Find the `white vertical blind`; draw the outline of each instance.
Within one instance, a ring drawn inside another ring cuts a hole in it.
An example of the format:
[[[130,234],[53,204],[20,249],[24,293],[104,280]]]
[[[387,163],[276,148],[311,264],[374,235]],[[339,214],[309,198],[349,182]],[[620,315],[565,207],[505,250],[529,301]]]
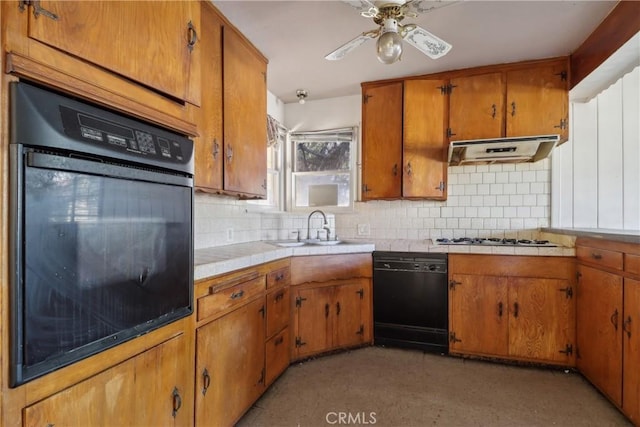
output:
[[[552,199],[554,205],[552,209],[552,227],[598,228],[640,231],[640,68],[636,68],[588,103],[572,103],[571,108],[571,140],[555,150],[553,157]]]

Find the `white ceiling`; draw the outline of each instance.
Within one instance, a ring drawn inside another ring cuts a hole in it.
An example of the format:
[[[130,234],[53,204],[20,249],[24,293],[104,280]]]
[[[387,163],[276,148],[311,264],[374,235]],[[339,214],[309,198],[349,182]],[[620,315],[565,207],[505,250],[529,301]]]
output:
[[[268,90],[285,103],[297,101],[295,89],[306,89],[309,93],[308,100],[314,100],[360,94],[360,82],[416,75],[494,64],[569,55],[579,46],[615,6],[616,1],[493,1],[475,0],[459,1],[413,18],[405,18],[402,24],[415,23],[452,44],[454,48],[445,56],[434,61],[406,43],[401,61],[391,65],[384,65],[377,60],[375,53],[375,41],[368,41],[340,61],[326,61],[324,56],[361,33],[376,28],[372,20],[361,17],[356,9],[341,1],[261,1],[229,0],[212,2],[269,60],[267,83]]]

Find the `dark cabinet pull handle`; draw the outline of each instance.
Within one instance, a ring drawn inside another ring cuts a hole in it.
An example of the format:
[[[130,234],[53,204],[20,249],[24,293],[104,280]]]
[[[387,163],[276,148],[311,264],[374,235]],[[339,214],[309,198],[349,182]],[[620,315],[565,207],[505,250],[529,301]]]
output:
[[[244,294],[244,290],[241,290],[237,292],[231,294],[230,299],[234,299],[241,298]]]
[[[33,6],[33,14],[36,19],[41,14],[55,21],[59,19],[58,15],[45,9],[40,6],[40,0],[35,0],[31,3]],[[19,4],[20,11],[24,11],[26,6],[28,2],[23,0]]]
[[[611,315],[610,320],[613,325],[615,330],[617,331],[618,329],[618,314],[619,314],[617,309],[615,309],[614,313]]]
[[[276,281],[280,281],[284,279],[284,273],[280,273],[276,275],[275,279]]]
[[[496,119],[495,118],[497,113],[497,108],[495,104],[493,104],[492,107],[492,118]]]
[[[503,304],[504,303],[500,302],[498,304],[498,313],[499,317],[502,317],[503,313]]]
[[[412,174],[412,167],[410,161],[407,165],[406,172],[407,170],[407,175],[410,177]]]
[[[511,116],[515,116],[516,112],[516,105],[515,101],[511,103],[512,110],[511,112]]]
[[[277,302],[278,302],[283,299],[284,295],[284,290],[283,290],[279,292],[274,296],[274,301]]]
[[[211,378],[206,367],[203,371],[202,375],[203,381],[203,385],[202,392],[203,396],[206,395],[208,389],[210,385],[211,379]]]
[[[394,164],[392,171],[393,176],[397,176],[398,174],[398,164],[396,164],[398,163]]]
[[[336,305],[337,315],[340,315],[341,309],[341,307],[340,302],[337,302]]]
[[[599,253],[591,253],[591,257],[596,260],[600,260],[602,259],[602,255]]]
[[[283,336],[278,337],[274,342],[274,345],[277,346],[283,343],[284,339]]]
[[[220,146],[216,139],[214,139],[213,142],[213,152],[212,150],[213,159],[216,160],[219,153],[219,148]]]
[[[629,317],[623,322],[623,331],[626,332],[629,339],[631,338],[631,331],[630,326],[632,321],[631,316],[627,316]]]
[[[514,304],[514,317],[517,318],[519,314],[519,305],[516,301]]]
[[[328,318],[329,314],[330,307],[328,303],[326,303],[325,306],[325,317]]]
[[[226,148],[227,152],[227,161],[230,163],[232,161],[233,155],[233,149],[229,144]]]
[[[172,393],[173,399],[173,408],[172,415],[174,419],[182,405],[182,400],[178,390],[175,386],[174,389]]]
[[[193,21],[189,21],[188,26],[188,44],[187,46],[190,52],[194,50],[193,49],[198,39],[197,30],[196,32],[195,27],[192,22]]]

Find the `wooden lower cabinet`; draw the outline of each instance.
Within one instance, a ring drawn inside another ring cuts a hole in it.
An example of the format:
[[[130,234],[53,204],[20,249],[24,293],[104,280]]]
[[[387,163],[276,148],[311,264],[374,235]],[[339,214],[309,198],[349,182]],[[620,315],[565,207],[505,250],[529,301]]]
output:
[[[450,353],[455,354],[484,356],[570,366],[575,365],[575,301],[573,297],[574,288],[570,278],[574,269],[572,260],[567,258],[550,260],[538,257],[465,255],[449,255],[450,282],[449,305]],[[555,277],[530,277],[537,269],[538,275]]]
[[[627,415],[636,425],[640,424],[640,314],[640,280],[636,280],[624,278],[624,317],[622,321],[623,337],[623,393],[622,406],[624,411]]]
[[[640,245],[631,243],[610,241],[588,238],[578,238],[576,242],[576,254],[578,259],[577,318],[578,327],[577,334],[578,351],[577,366],[582,373],[617,406],[626,414],[635,425],[640,425],[640,318],[640,272],[638,268],[640,257]]]
[[[370,300],[370,280],[366,278],[309,285],[296,289],[292,301],[294,311],[293,316],[294,337],[293,346],[293,359],[299,359],[343,347],[355,346],[365,344],[365,329],[370,329],[371,325],[367,320],[367,305]]]
[[[578,271],[580,277],[578,285],[577,306],[577,322],[579,326],[577,336],[578,353],[577,367],[589,380],[606,394],[619,407],[622,403],[622,327],[623,279],[618,275],[596,269],[579,264]]]
[[[196,414],[195,421],[198,426],[214,425],[218,426],[233,425],[262,393],[265,388],[265,372],[264,368],[265,350],[265,309],[264,298],[258,298],[196,330]]]
[[[118,425],[155,425],[188,426],[193,425],[193,417],[192,408],[189,402],[193,402],[193,394],[190,369],[186,360],[189,348],[183,335],[179,335],[105,371],[49,397],[24,409],[23,426],[57,426],[72,425],[95,426]]]

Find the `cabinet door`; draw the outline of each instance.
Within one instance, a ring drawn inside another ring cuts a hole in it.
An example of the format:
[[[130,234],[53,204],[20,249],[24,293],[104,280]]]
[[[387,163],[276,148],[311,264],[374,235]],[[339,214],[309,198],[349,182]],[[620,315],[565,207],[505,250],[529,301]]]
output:
[[[267,387],[289,366],[290,360],[290,354],[288,346],[290,341],[289,328],[287,327],[266,342],[266,356],[265,367],[266,371],[265,378],[265,383]]]
[[[577,366],[585,376],[619,406],[621,405],[622,382],[622,328],[623,318],[622,307],[623,297],[622,280],[620,276],[581,265],[578,266],[579,278],[577,293],[577,314],[576,318],[578,351]]]
[[[450,97],[449,124],[452,134],[449,140],[456,141],[483,138],[495,138],[503,135],[504,127],[504,82],[503,73],[498,72],[451,79],[452,91]]]
[[[335,315],[333,318],[333,347],[343,347],[357,345],[363,342],[364,333],[363,312],[362,308],[365,300],[365,288],[359,280],[353,283],[343,285],[339,285],[334,288],[334,297]]]
[[[640,366],[640,281],[624,278],[624,309],[623,332],[623,346],[624,350],[623,357],[623,399],[622,406],[623,410],[636,425],[640,423],[640,369],[637,368]]]
[[[155,89],[172,97],[198,105],[200,104],[200,47],[197,42],[197,33],[200,29],[200,4],[196,1],[166,2],[146,2],[110,1],[95,2],[77,1],[54,1],[45,0],[38,2],[41,7],[57,15],[60,19],[54,20],[43,14],[36,16],[31,12],[29,19],[29,37]]]
[[[453,284],[449,294],[450,338],[450,352],[473,353],[491,355],[508,355],[508,349],[508,293],[508,283],[506,277],[454,274],[452,278]]]
[[[25,408],[23,424],[27,426],[89,426],[126,425],[136,419],[135,371],[135,359],[130,359],[44,400]]]
[[[567,140],[568,130],[566,125],[568,117],[568,82],[567,65],[565,60],[557,63],[528,69],[509,71],[507,77],[506,137],[554,134],[561,134],[563,140]]]
[[[402,196],[408,198],[427,198],[446,199],[445,187],[447,166],[446,151],[446,97],[442,94],[441,87],[445,86],[447,82],[443,80],[407,80],[404,84],[403,161]]]
[[[363,87],[362,126],[362,200],[389,199],[401,198],[402,194],[402,144],[403,82],[397,82],[381,86]]]
[[[229,26],[225,26],[223,30],[223,70],[224,82],[223,86],[224,118],[224,190],[265,198],[266,194],[266,152],[267,146],[266,63],[241,35]]]
[[[204,2],[202,9],[202,28],[201,35],[202,57],[202,74],[206,76],[202,81],[202,96],[199,123],[200,136],[197,140],[195,146],[195,186],[200,189],[207,190],[223,190],[223,160],[222,83],[222,24],[217,14],[209,2]]]
[[[287,286],[269,293],[266,297],[266,308],[267,312],[266,327],[266,336],[268,339],[288,325],[290,316],[290,300],[289,287]]]
[[[569,292],[570,283],[566,280],[530,278],[509,278],[509,356],[560,363],[572,366],[574,360],[575,334],[575,303]],[[571,352],[567,351],[568,345],[572,348]]]
[[[193,402],[193,383],[192,364],[188,362],[194,357],[190,353],[190,348],[183,334],[143,353],[135,359],[135,385],[136,425],[164,425],[189,426],[193,424],[193,408],[189,402]]]
[[[264,300],[259,298],[214,321],[199,328],[196,333],[196,425],[233,425],[239,418],[264,390],[264,362],[265,358],[264,323]]]
[[[296,307],[295,318],[294,356],[298,358],[328,350],[332,347],[332,340],[330,316],[335,316],[335,308],[333,305],[332,288],[327,286],[318,288],[299,290],[297,293],[296,301],[300,301],[299,306]]]

